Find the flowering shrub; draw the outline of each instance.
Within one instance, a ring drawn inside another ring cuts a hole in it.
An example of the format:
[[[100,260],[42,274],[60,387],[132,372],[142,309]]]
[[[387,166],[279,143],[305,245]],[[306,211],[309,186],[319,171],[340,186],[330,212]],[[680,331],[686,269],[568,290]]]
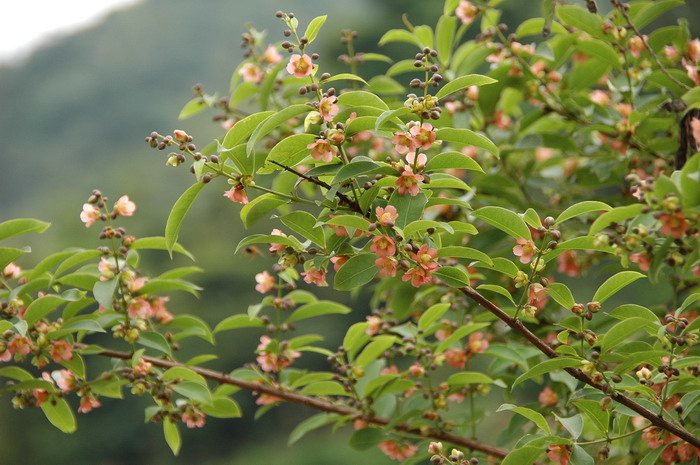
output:
[[[66,433],[75,431],[74,396],[82,414],[99,407],[104,397],[121,398],[123,389],[153,398],[146,417],[163,425],[166,441],[176,455],[181,446],[178,426],[203,427],[207,417],[240,417],[234,393],[252,390],[263,412],[285,402],[297,402],[319,411],[292,430],[291,442],[324,425],[352,427],[351,446],[361,449],[375,447],[402,463],[471,464],[478,463],[529,464],[547,459],[559,464],[636,463],[696,463],[700,454],[698,352],[700,157],[700,41],[690,38],[684,24],[646,31],[650,22],[681,1],[613,3],[611,12],[601,16],[594,0],[585,8],[548,1],[544,17],[527,20],[509,34],[495,2],[447,1],[435,28],[423,25],[388,31],[379,43],[406,42],[417,48],[415,56],[397,61],[380,54],[355,52],[353,31],[341,32],[350,72],[332,75],[320,69],[313,44],[326,16],[313,19],[302,33],[294,14],[278,12],[287,41],[268,45],[254,28],[244,36],[245,60],[233,74],[231,98],[218,99],[198,86],[181,119],[215,107],[222,137],[198,149],[194,137],[181,130],[146,137],[149,146],[167,152],[166,165],[175,167],[189,161],[195,181],[174,204],[162,237],[133,238],[116,222],[139,211],[126,195],[112,205],[95,190],[79,215],[87,227],[101,226],[105,247],[66,250],[47,257],[26,271],[16,263],[26,249],[1,248],[0,376],[9,380],[3,388],[17,408],[39,406],[50,422]],[[261,243],[278,261],[271,269],[261,269],[251,284],[262,295],[259,303],[210,327],[200,316],[170,314],[167,307],[170,291],[200,292],[201,288],[185,279],[195,268],[176,268],[152,278],[139,269],[139,250],[156,249],[190,255],[176,240],[186,214],[203,188],[222,191],[222,208],[238,208],[245,227],[270,216],[277,229],[241,238],[236,250],[257,255]],[[245,329],[262,333],[248,365],[225,374],[202,367],[212,356],[180,361],[176,349],[193,335],[214,344],[217,333]],[[346,304],[316,298],[314,288],[327,286],[339,291],[371,290],[370,310],[360,309],[340,344],[303,331],[303,320],[350,313]],[[46,229],[47,223],[19,218],[0,224],[0,239]],[[636,281],[659,287],[654,300],[628,293],[626,303],[613,304],[611,297]],[[366,80],[359,75],[367,60],[391,64],[386,73]],[[591,293],[560,281],[587,276],[604,278]],[[485,431],[483,420],[491,416],[506,425],[498,436]],[[301,368],[300,360],[316,358],[328,367],[318,371]],[[95,373],[92,359],[113,358],[111,368]],[[472,40],[462,39],[480,21],[480,33]],[[112,334],[114,344],[96,333]]]

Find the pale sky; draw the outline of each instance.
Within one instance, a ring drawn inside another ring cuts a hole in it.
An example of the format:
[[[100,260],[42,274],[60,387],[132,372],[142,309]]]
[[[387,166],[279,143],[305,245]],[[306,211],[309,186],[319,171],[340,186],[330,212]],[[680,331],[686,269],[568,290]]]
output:
[[[138,2],[142,0],[3,0],[0,9],[3,19],[0,29],[0,63],[14,62],[23,59],[35,49],[57,37],[63,36],[98,23],[107,15],[113,11]]]

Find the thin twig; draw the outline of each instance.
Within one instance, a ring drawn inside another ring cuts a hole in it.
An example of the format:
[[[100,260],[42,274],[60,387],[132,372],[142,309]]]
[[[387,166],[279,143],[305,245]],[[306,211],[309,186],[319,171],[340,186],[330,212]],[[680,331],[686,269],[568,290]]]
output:
[[[368,423],[382,426],[386,426],[392,422],[387,418],[365,415],[360,411],[317,398],[303,395],[296,392],[267,385],[263,385],[231,376],[224,373],[200,367],[188,366],[187,368],[208,379],[222,384],[231,385],[253,392],[266,394],[319,410],[362,419]],[[406,424],[398,424],[391,427],[397,431],[419,437],[443,441],[475,451],[482,452],[491,456],[502,458],[508,454],[508,450],[487,444],[480,441],[463,437],[449,433],[432,429],[428,431],[412,428]],[[144,356],[143,359],[155,366],[162,368],[185,367],[182,363]],[[132,358],[132,353],[103,349],[98,355],[117,359],[128,360]]]
[[[615,401],[629,408],[648,420],[654,425],[674,434],[686,441],[695,447],[700,448],[700,439],[678,425],[647,409],[618,391],[609,392],[602,384],[595,381],[580,370],[575,368],[563,368],[567,373],[582,382],[605,393]],[[462,293],[496,316],[514,330],[522,335],[535,347],[551,359],[560,357],[549,345],[526,328],[521,321],[510,316],[470,286],[459,289]]]
[[[295,175],[321,187],[330,191],[332,187],[328,184],[314,177],[308,176],[290,167],[284,165],[271,159],[270,162]],[[356,202],[345,194],[336,191],[335,195],[346,204],[354,211],[363,215],[366,216],[357,202]]]

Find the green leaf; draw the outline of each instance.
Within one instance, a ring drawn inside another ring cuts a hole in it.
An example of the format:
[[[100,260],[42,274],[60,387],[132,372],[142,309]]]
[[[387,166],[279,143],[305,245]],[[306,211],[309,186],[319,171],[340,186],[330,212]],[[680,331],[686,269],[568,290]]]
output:
[[[206,386],[206,382],[205,378],[188,368],[179,366],[170,368],[163,373],[162,377],[164,381],[181,380],[185,380],[197,383]]]
[[[43,402],[40,406],[49,422],[61,431],[65,433],[72,433],[76,431],[77,427],[76,421],[73,412],[65,399],[61,398],[53,398],[49,401]]]
[[[296,134],[283,139],[274,146],[270,151],[266,159],[264,166],[258,172],[262,174],[266,174],[283,169],[272,163],[274,161],[289,167],[294,167],[309,155],[311,150],[306,147],[316,141],[316,136],[309,134]]]
[[[341,226],[363,231],[369,231],[370,222],[364,218],[359,216],[351,215],[340,215],[330,219],[325,223],[328,225]]]
[[[480,86],[497,83],[498,81],[490,77],[477,74],[471,74],[456,78],[445,85],[439,90],[435,96],[438,100],[452,93],[457,92],[472,86]]]
[[[164,434],[166,442],[175,456],[177,456],[180,450],[181,444],[181,439],[179,430],[176,423],[175,423],[167,417],[163,419],[163,426]]]
[[[140,345],[154,349],[166,354],[171,355],[171,349],[169,344],[163,335],[157,332],[153,331],[141,331],[139,338],[135,341]]]
[[[348,80],[357,81],[361,82],[366,85],[369,84],[362,78],[354,74],[348,73],[339,73],[321,81],[320,82],[324,84],[327,83],[340,80]]]
[[[307,37],[309,45],[316,37],[321,28],[327,19],[327,15],[323,15],[315,18],[310,22],[307,28],[302,37]]]
[[[571,435],[574,440],[579,438],[583,430],[583,420],[580,414],[575,415],[571,417],[565,418],[560,417],[554,414],[555,417],[559,422]]]
[[[476,161],[460,152],[452,151],[447,151],[430,158],[425,168],[426,171],[433,171],[451,169],[463,169],[481,172],[483,173],[483,169]]]
[[[186,103],[183,107],[178,116],[178,120],[183,120],[195,115],[199,113],[208,107],[207,103],[206,103],[202,97],[195,97]]]
[[[28,372],[20,367],[12,366],[7,366],[0,368],[0,376],[9,378],[14,379],[20,381],[24,381],[34,379],[32,375]]]
[[[549,436],[552,434],[551,430],[543,415],[536,411],[528,408],[523,407],[519,407],[515,405],[506,403],[501,405],[495,412],[510,411],[519,414],[532,421],[542,430],[546,432]]]
[[[271,243],[283,244],[296,249],[301,249],[303,248],[300,242],[292,236],[286,236],[255,234],[241,240],[237,246],[234,253],[236,253],[243,248],[251,244],[262,243],[270,244]]]
[[[669,445],[664,445],[654,450],[649,451],[643,458],[639,463],[639,465],[655,465],[659,463],[659,459],[664,451]]]
[[[611,317],[622,320],[637,317],[642,318],[652,323],[660,323],[659,319],[652,311],[645,307],[634,304],[625,304],[612,310],[609,314]]]
[[[645,277],[643,274],[635,271],[623,271],[616,274],[604,282],[598,289],[593,297],[593,301],[596,301],[602,304],[604,302],[613,295],[626,286],[639,279]]]
[[[650,321],[644,318],[634,317],[619,322],[609,329],[602,338],[600,343],[601,347],[601,354],[613,349],[623,342],[628,342],[631,336],[641,330],[650,325]]]
[[[542,448],[526,445],[526,446],[513,450],[505,457],[501,463],[501,465],[532,465],[538,457],[542,454],[543,450]]]
[[[329,314],[348,314],[351,310],[349,307],[332,301],[323,300],[304,305],[295,310],[286,321],[288,323],[299,320]]]
[[[449,266],[442,266],[432,273],[433,275],[441,280],[445,284],[452,287],[459,288],[469,286],[470,282],[469,278],[465,272],[460,268]]]
[[[364,91],[352,91],[341,94],[338,98],[338,104],[351,107],[364,106],[375,108],[385,111],[389,109],[386,103],[379,97],[372,93]]]
[[[194,381],[183,381],[178,383],[172,384],[172,389],[179,394],[187,398],[206,405],[210,405],[212,402],[211,394],[209,390],[206,386]]]
[[[396,226],[402,229],[412,222],[421,218],[423,211],[428,200],[424,193],[420,193],[416,196],[404,195],[399,195],[397,190],[390,197],[388,205],[395,207],[399,216],[395,222]]]
[[[386,335],[376,337],[367,345],[354,362],[354,365],[358,367],[364,367],[375,360],[382,355],[384,351],[388,349],[395,343],[397,339],[396,336]]]
[[[196,292],[202,290],[202,288],[194,284],[184,280],[176,279],[154,279],[147,282],[138,292],[139,295],[147,295],[169,291],[176,290],[180,290],[188,292],[196,296],[200,295]]]
[[[530,231],[524,220],[517,214],[511,211],[501,207],[491,206],[480,208],[472,213],[475,217],[505,232],[516,239],[520,238],[524,238],[528,240],[532,239]]]
[[[240,120],[228,131],[223,140],[222,146],[228,149],[230,149],[245,142],[259,124],[274,113],[274,111],[265,111],[263,112],[255,113]]]
[[[448,303],[439,303],[433,305],[424,312],[419,319],[418,323],[418,327],[423,330],[427,330],[431,325],[444,315],[451,305]]]
[[[609,419],[609,411],[602,412],[599,402],[592,400],[587,400],[577,400],[572,403],[582,412],[586,414],[593,422],[593,423],[600,432],[604,434],[608,431]]]
[[[495,381],[490,377],[482,373],[478,372],[471,372],[465,371],[463,372],[455,373],[449,377],[447,382],[451,386],[462,386],[472,384],[491,384]]]
[[[610,65],[615,68],[619,69],[621,68],[620,59],[616,51],[608,44],[598,39],[579,39],[577,43],[577,49],[582,52],[591,57],[602,61]]]
[[[377,398],[382,395],[405,391],[415,386],[414,382],[407,379],[403,379],[397,374],[386,374],[373,379],[367,383],[362,393],[364,397],[372,397]]]
[[[433,32],[430,26],[424,25],[414,26],[413,31],[414,35],[418,38],[420,42],[422,47],[426,47],[433,48]]]
[[[666,12],[671,9],[684,4],[684,0],[658,0],[660,1],[650,2],[644,7],[638,10],[635,14],[631,16],[632,23],[638,28],[641,29]]]
[[[251,319],[247,314],[238,314],[226,318],[215,326],[214,333],[233,329],[253,327],[262,327],[263,325],[262,321],[258,318]]]
[[[27,247],[23,249],[12,248],[8,248],[2,247],[0,250],[0,269],[4,269],[7,265],[26,253],[31,252],[31,248]]]
[[[244,205],[240,212],[240,218],[247,229],[265,217],[278,207],[288,202],[288,200],[270,193],[266,193],[247,203],[249,204]]]
[[[385,435],[382,429],[374,427],[367,427],[356,431],[352,435],[349,441],[349,444],[353,449],[363,451],[374,447],[385,439]]]
[[[595,465],[595,461],[580,445],[574,444],[571,450],[571,458],[570,465]]]
[[[602,230],[614,222],[618,223],[636,216],[640,214],[645,205],[642,204],[634,204],[626,206],[617,207],[603,214],[595,220],[590,229],[587,235],[593,235]]]
[[[592,36],[602,40],[608,40],[602,29],[603,24],[603,20],[600,16],[591,13],[578,6],[569,5],[559,6],[556,10],[557,15],[565,25],[572,26],[582,31],[586,32]]]
[[[184,192],[178,199],[174,205],[167,219],[165,232],[166,246],[169,253],[172,258],[172,252],[175,246],[183,220],[197,196],[206,184],[199,182],[193,185]]]
[[[442,128],[437,131],[436,136],[437,139],[462,145],[472,145],[479,148],[482,148],[490,152],[495,156],[499,156],[499,150],[491,140],[484,136],[467,129]]]
[[[242,413],[238,404],[234,400],[227,397],[223,397],[214,397],[209,405],[203,405],[202,410],[206,415],[217,418],[238,418],[242,416]]]
[[[550,283],[546,292],[558,303],[565,309],[569,310],[575,305],[575,301],[571,292],[569,288],[565,285],[561,283]]]
[[[575,217],[583,214],[595,211],[609,211],[613,208],[603,202],[595,201],[584,201],[573,205],[564,210],[556,219],[555,224],[556,225]]]
[[[454,231],[448,224],[446,229],[446,224],[431,220],[416,220],[407,225],[403,230],[403,234],[406,239],[416,233],[424,231],[431,228],[435,229],[437,231],[445,231],[449,233],[454,233]]]
[[[93,288],[93,295],[98,304],[107,310],[112,310],[113,306],[113,296],[118,284],[118,277],[108,281],[96,281]]]
[[[41,297],[33,301],[27,308],[24,317],[24,319],[30,327],[32,326],[55,309],[60,305],[66,302],[66,299],[53,295],[46,295],[48,296]]]
[[[541,35],[545,22],[545,18],[530,18],[519,25],[515,33],[517,37],[524,37],[534,35]],[[552,32],[556,34],[567,34],[568,32],[562,25],[557,22],[552,22],[551,25]]]
[[[334,280],[334,288],[337,290],[351,290],[364,285],[371,281],[378,272],[378,268],[375,263],[376,255],[372,254],[359,254],[349,259],[336,274]]]
[[[489,284],[481,284],[476,289],[481,291],[485,290],[497,293],[502,296],[507,298],[515,306],[515,302],[511,293],[507,290],[501,286],[497,285]]]
[[[312,241],[321,247],[325,249],[325,238],[323,228],[316,226],[317,221],[314,216],[304,211],[296,211],[285,215],[280,218],[283,224],[304,237]]]
[[[683,205],[685,208],[693,208],[700,205],[700,154],[696,154],[689,159],[681,170],[680,179],[680,183]]]
[[[460,340],[465,337],[479,330],[489,326],[491,323],[474,323],[466,325],[460,326],[456,331],[447,338],[440,342],[439,346],[435,349],[435,353],[441,353]]]
[[[246,153],[249,157],[253,153],[253,149],[256,143],[273,130],[290,119],[301,114],[313,110],[310,106],[303,104],[298,104],[294,105],[291,105],[269,116],[260,123],[253,131],[250,136],[246,145]]]
[[[343,341],[343,346],[349,354],[349,360],[352,361],[352,354],[357,349],[370,337],[366,332],[369,327],[369,323],[365,322],[358,322],[349,327],[345,335]]]
[[[338,172],[331,183],[332,184],[339,184],[347,180],[366,173],[378,168],[378,164],[370,160],[353,160],[352,162],[342,167]]]
[[[142,237],[133,242],[129,249],[134,250],[153,249],[158,250],[167,250],[167,246],[165,237],[159,236],[154,236],[152,237]],[[175,243],[172,250],[186,256],[194,261],[194,256],[181,245],[179,243]]]
[[[478,250],[472,248],[460,246],[449,246],[445,247],[441,247],[438,251],[438,257],[465,258],[479,261],[489,265],[493,265],[492,259],[484,253]]]
[[[457,22],[457,18],[448,15],[444,15],[440,17],[436,26],[436,49],[438,53],[438,57],[443,64],[448,64],[451,57],[453,43],[455,39],[455,33]]]
[[[388,31],[383,35],[379,41],[379,46],[382,46],[388,43],[395,42],[405,42],[410,43],[415,45],[419,48],[423,48],[422,44],[415,35],[408,31],[401,29],[393,29]]]
[[[321,427],[337,419],[337,415],[324,412],[322,412],[306,419],[297,425],[290,434],[287,445],[290,446],[302,438],[308,433]]]
[[[581,364],[581,360],[574,358],[562,357],[546,360],[536,365],[516,379],[512,386],[514,387],[519,384],[528,379],[556,370],[567,368],[579,367]]]
[[[0,240],[2,240],[15,236],[34,232],[41,233],[45,231],[50,225],[50,223],[45,222],[33,219],[13,219],[0,223]]]
[[[336,381],[317,381],[319,382],[314,382],[307,385],[300,391],[300,394],[310,396],[351,396],[340,383]]]

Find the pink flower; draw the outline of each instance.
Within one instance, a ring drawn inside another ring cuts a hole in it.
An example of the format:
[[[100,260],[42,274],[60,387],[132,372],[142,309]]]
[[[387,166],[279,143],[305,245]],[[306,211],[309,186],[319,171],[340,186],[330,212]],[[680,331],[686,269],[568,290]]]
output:
[[[498,129],[506,130],[510,128],[512,121],[510,117],[505,114],[502,110],[499,110],[494,113],[493,119],[494,117],[494,124]]]
[[[634,253],[629,255],[629,260],[634,263],[637,263],[641,271],[647,271],[650,269],[651,259],[649,256],[643,253]]]
[[[100,210],[93,204],[85,203],[83,206],[83,210],[80,215],[81,222],[84,222],[86,227],[92,226],[101,216]]]
[[[582,270],[577,261],[578,255],[574,250],[568,250],[557,256],[558,272],[563,273],[569,276],[574,277],[580,276]]]
[[[416,148],[422,148],[426,150],[430,148],[436,139],[436,133],[433,127],[430,123],[424,123],[420,125],[414,122],[408,124],[410,134],[414,137],[414,144]]]
[[[469,86],[466,91],[466,97],[475,102],[478,100],[479,92],[479,87],[477,86]]]
[[[174,319],[174,317],[167,309],[165,305],[169,300],[169,297],[165,296],[160,296],[152,299],[150,303],[151,309],[151,315],[155,317],[161,324],[166,324]]]
[[[395,144],[395,149],[397,153],[401,154],[405,154],[417,148],[416,141],[411,134],[404,132],[397,132],[391,139],[391,143]]]
[[[437,270],[439,268],[439,264],[435,260],[438,255],[437,249],[429,249],[427,244],[423,244],[418,252],[412,254],[412,258],[417,262],[418,266],[425,270],[425,271],[430,272]]]
[[[528,287],[528,304],[533,306],[540,310],[544,308],[548,301],[548,296],[544,291],[549,289],[544,287],[540,284],[536,283],[532,284]]]
[[[695,277],[700,278],[700,266],[695,266],[697,267],[694,267],[692,271],[693,271]]]
[[[2,352],[0,352],[0,362],[8,362],[12,360],[12,354],[11,352],[7,346],[3,344],[2,347]]]
[[[398,374],[399,370],[397,366],[395,365],[391,365],[381,369],[380,372],[381,375],[392,374]]]
[[[551,388],[545,387],[543,391],[539,394],[538,399],[540,403],[541,407],[549,407],[557,405],[558,401],[558,396],[553,392]]]
[[[11,262],[4,268],[2,273],[4,278],[7,279],[13,279],[19,276],[21,272],[21,268],[13,262]]]
[[[418,447],[414,445],[410,444],[398,444],[396,441],[390,440],[379,443],[378,446],[383,453],[393,459],[400,461],[400,462],[414,455],[418,451]]]
[[[515,241],[519,244],[513,248],[513,254],[520,257],[520,263],[526,264],[530,262],[536,251],[535,243],[531,240],[527,240],[523,238],[519,238]]]
[[[416,196],[420,191],[419,183],[423,181],[424,177],[418,174],[415,174],[410,166],[405,166],[403,172],[394,184],[398,187],[398,194],[403,195],[408,194],[412,196]]]
[[[62,340],[54,341],[51,347],[50,351],[53,359],[56,363],[60,363],[63,360],[68,361],[72,360],[73,356],[72,350],[73,346],[67,342]]]
[[[431,273],[420,267],[416,267],[407,271],[402,278],[403,281],[411,281],[411,284],[415,287],[420,287],[425,284],[430,284],[433,279]]]
[[[127,312],[130,318],[137,318],[146,319],[152,317],[151,310],[151,304],[145,299],[140,297],[133,300],[129,305]]]
[[[305,54],[301,55],[295,54],[290,57],[289,63],[285,69],[291,74],[298,78],[303,78],[311,75],[313,71],[313,66],[311,58]]]
[[[697,141],[700,141],[700,119],[696,118],[691,118],[689,124],[691,128],[693,134],[693,138]]]
[[[108,281],[114,278],[115,274],[117,270],[116,265],[112,260],[102,257],[98,265],[98,270],[100,273],[100,281]]]
[[[484,352],[488,349],[489,345],[488,341],[480,331],[474,333],[470,335],[468,344],[467,345],[470,354],[472,355]]]
[[[239,69],[238,73],[243,79],[246,82],[258,83],[262,81],[263,77],[262,71],[258,65],[254,63],[246,63]]]
[[[610,104],[610,97],[609,92],[597,89],[592,91],[589,95],[589,99],[594,103],[601,106],[606,106]]]
[[[289,349],[287,341],[281,343],[277,346],[280,353],[273,353],[267,350],[272,341],[270,337],[264,335],[260,337],[260,343],[257,348],[258,356],[256,360],[264,371],[269,372],[276,372],[291,365],[294,359],[298,358],[302,355],[300,352]]]
[[[688,52],[688,56],[693,62],[697,63],[700,59],[700,40],[696,38],[689,42],[687,48]]]
[[[82,397],[78,411],[80,413],[88,413],[94,409],[100,407],[101,403],[95,398],[89,395],[86,395]]]
[[[628,45],[630,52],[635,58],[639,58],[642,52],[645,48],[644,43],[647,38],[646,34],[643,39],[636,35],[629,39]]]
[[[370,248],[370,250],[376,254],[378,258],[383,258],[387,257],[392,256],[396,253],[396,248],[395,243],[391,237],[384,235],[380,235],[372,238],[373,242]]]
[[[700,85],[700,74],[697,67],[691,62],[689,62],[684,59],[683,58],[682,63],[686,70],[688,76],[696,85]]]
[[[414,166],[419,171],[425,168],[425,165],[427,161],[427,157],[424,153],[420,153],[416,162],[416,157],[415,152],[409,152],[405,157],[407,162],[409,166]]]
[[[223,195],[233,202],[244,204],[248,204],[249,202],[246,192],[242,184],[238,184],[231,189],[227,191],[225,191]]]
[[[683,214],[684,213],[676,213],[663,215],[658,219],[662,222],[661,233],[663,234],[668,235],[676,239],[680,239],[684,237],[685,233],[690,227]]]
[[[29,354],[32,349],[32,345],[31,341],[27,338],[23,336],[15,336],[9,343],[9,352],[13,354],[20,354],[21,356],[25,356]]]
[[[114,205],[114,210],[118,215],[125,216],[132,216],[136,208],[135,202],[130,201],[128,195],[123,195],[125,196],[120,197]]]
[[[276,281],[274,277],[266,270],[261,273],[256,274],[255,279],[258,284],[255,286],[255,290],[263,294],[271,291],[275,289]]]
[[[387,256],[387,257],[378,258],[375,262],[375,264],[379,269],[379,273],[381,277],[389,277],[387,276],[396,277],[397,263],[393,258]]]
[[[269,250],[270,253],[273,253],[284,250],[287,246],[284,244],[275,243],[271,243]],[[278,229],[273,229],[270,235],[274,235],[283,237],[287,237],[287,235],[280,230]]]
[[[200,428],[204,427],[205,423],[205,414],[198,412],[191,411],[193,412],[187,412],[183,413],[181,417],[182,421],[186,423],[187,427],[191,429],[196,428]]]
[[[336,106],[337,98],[335,97],[323,97],[320,101],[318,106],[318,110],[323,119],[328,122],[332,121],[334,116],[339,113],[339,108],[337,104]]]
[[[331,257],[330,260],[334,265],[334,271],[337,272],[340,270],[343,265],[343,264],[347,262],[349,258],[347,255],[338,255]]]
[[[126,284],[128,289],[130,293],[135,294],[148,282],[147,278],[137,278],[133,277],[133,278],[128,280]]]
[[[366,317],[367,323],[368,323],[368,327],[365,332],[369,335],[377,335],[382,326],[382,322],[381,318],[377,316],[372,315]]]
[[[393,227],[396,220],[399,216],[395,207],[390,205],[385,208],[380,207],[376,207],[376,212],[377,220],[382,226]]]
[[[317,141],[307,146],[308,149],[312,149],[311,156],[314,160],[318,161],[331,162],[337,153],[337,149],[335,146],[331,145],[329,141],[325,139],[318,139]]]
[[[559,465],[567,465],[569,464],[571,452],[568,446],[562,445],[550,445],[547,454],[548,458],[553,461],[559,463]]]
[[[466,352],[463,350],[454,348],[446,350],[443,354],[445,358],[445,362],[451,366],[456,369],[464,369],[468,358]]]
[[[470,2],[466,0],[461,0],[455,11],[455,16],[459,18],[462,22],[462,23],[467,25],[472,23],[478,13],[478,8]]]
[[[324,287],[328,286],[326,279],[326,275],[327,271],[323,268],[319,270],[312,267],[307,271],[301,273],[301,276],[304,276],[304,281],[309,284],[313,283],[320,287]]]
[[[270,64],[276,64],[282,60],[282,55],[279,53],[274,45],[268,45],[268,46],[263,54],[264,61]]]
[[[672,45],[668,45],[663,47],[664,55],[670,60],[671,60],[675,61],[680,55],[677,48]]]
[[[535,158],[538,162],[542,163],[548,160],[554,155],[554,151],[550,148],[546,147],[539,147],[535,149]]]

